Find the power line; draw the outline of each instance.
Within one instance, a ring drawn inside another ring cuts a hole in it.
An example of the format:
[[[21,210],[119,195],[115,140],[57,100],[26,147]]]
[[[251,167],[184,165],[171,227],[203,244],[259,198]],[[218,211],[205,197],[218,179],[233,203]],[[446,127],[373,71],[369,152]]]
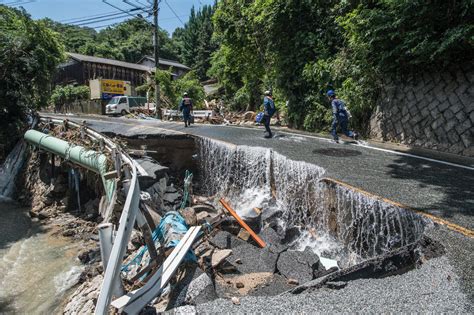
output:
[[[94,23],[110,20],[121,18],[123,18],[129,15],[135,18],[139,18],[139,17],[132,14],[128,14],[131,12],[147,12],[148,14],[147,8],[137,8],[124,13],[120,12],[110,14],[106,14],[99,16],[90,17],[90,18],[77,19],[65,24],[74,25],[79,25],[96,24]]]
[[[37,1],[35,0],[19,0],[17,1],[10,2],[8,3],[4,3],[4,5],[9,6],[18,6],[26,4]]]
[[[102,25],[98,26],[92,26],[91,28],[95,29],[107,27],[112,26],[114,26],[126,21],[121,21],[123,22],[117,22],[109,24]],[[170,17],[166,18],[162,18],[159,20],[172,20],[177,18],[175,17]],[[188,15],[181,15],[181,17],[186,17],[190,15]]]
[[[101,22],[113,20],[120,19],[127,17],[127,15],[122,13],[120,14],[122,15],[118,16],[101,19],[97,19],[93,21],[87,21],[75,24],[68,24],[70,25],[81,26],[95,24]],[[136,17],[134,18],[139,18],[137,17]]]
[[[91,17],[95,17],[105,15],[116,13],[115,11],[113,12],[109,12],[92,15],[89,15],[80,17],[70,18],[62,20],[57,21],[59,22],[67,22],[75,20],[78,20]]]
[[[136,17],[129,13],[129,11],[126,11],[119,7],[108,2],[108,0],[102,0],[102,2],[122,12],[134,17]]]
[[[90,18],[100,18],[114,15],[123,14],[122,12],[118,12],[114,11],[114,12],[103,13],[99,14],[85,16],[73,18],[62,20],[57,21],[61,23],[66,22],[73,23],[77,21],[75,20],[79,21]]]
[[[173,13],[177,19],[181,22],[184,27],[185,25],[185,24],[177,14],[167,1],[168,0],[165,0],[165,3]]]

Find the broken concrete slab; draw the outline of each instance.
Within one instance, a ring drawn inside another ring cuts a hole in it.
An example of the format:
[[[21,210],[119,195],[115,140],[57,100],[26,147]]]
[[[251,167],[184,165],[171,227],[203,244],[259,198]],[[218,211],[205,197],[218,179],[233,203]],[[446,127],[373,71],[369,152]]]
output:
[[[182,215],[185,220],[186,224],[189,226],[193,226],[197,225],[197,219],[196,214],[193,208],[189,207],[186,207],[186,208],[179,210],[180,214]]]
[[[165,211],[163,211],[164,206],[163,202],[163,198],[166,188],[167,182],[166,178],[162,178],[144,191],[148,192],[150,195],[151,199],[149,203],[152,209],[153,210],[162,215],[164,215]],[[141,186],[139,187],[143,190]]]
[[[232,254],[232,250],[230,249],[216,249],[212,254],[211,262],[211,266],[214,268],[218,266],[220,264],[228,257]]]
[[[170,309],[185,305],[195,305],[205,303],[213,300],[217,298],[217,295],[211,277],[195,265],[191,265],[186,268],[185,275],[176,285],[171,291],[167,309]]]
[[[336,282],[341,281],[345,282],[358,279],[367,278],[381,278],[406,272],[416,266],[423,254],[423,245],[427,242],[424,236],[421,240],[394,250],[385,254],[369,260],[364,261],[348,268],[340,270],[303,284],[289,291],[289,293],[295,294],[299,294],[309,289],[317,289],[322,287],[328,282]]]
[[[163,201],[164,201],[171,204],[176,204],[180,202],[181,195],[177,192],[172,192],[174,193],[165,193],[163,196]]]
[[[239,246],[227,260],[234,265],[238,272],[243,273],[254,273],[267,272],[274,273],[278,255],[272,252],[265,248],[259,248],[247,243],[242,244],[244,245]],[[235,262],[240,259],[240,263]]]
[[[286,250],[287,250],[288,246],[283,244],[282,243],[282,239],[274,229],[270,227],[265,227],[259,234],[259,235],[263,240],[266,244],[267,248],[274,253],[278,254]]]
[[[307,248],[303,251],[286,251],[281,253],[278,259],[277,263],[277,267],[278,271],[288,279],[295,279],[299,281],[299,283],[304,283],[309,281],[313,279],[313,270],[318,269],[319,258],[311,249]]]
[[[283,237],[282,243],[286,244],[290,244],[292,243],[301,236],[301,227],[297,226],[293,226],[293,227],[286,229],[284,239]]]
[[[256,233],[259,233],[262,227],[262,212],[255,209],[251,209],[251,210],[246,212],[245,215],[241,215],[241,219]]]
[[[150,157],[145,156],[145,157],[135,159],[136,162],[147,172],[146,176],[142,175],[138,177],[139,182],[141,190],[145,190],[161,179],[167,177],[167,173],[169,172],[169,168],[161,165],[156,161]]]
[[[221,249],[229,249],[236,248],[236,247],[248,244],[248,243],[239,239],[235,236],[228,232],[224,231],[219,231],[217,234],[210,239],[210,243],[211,243],[215,246]]]

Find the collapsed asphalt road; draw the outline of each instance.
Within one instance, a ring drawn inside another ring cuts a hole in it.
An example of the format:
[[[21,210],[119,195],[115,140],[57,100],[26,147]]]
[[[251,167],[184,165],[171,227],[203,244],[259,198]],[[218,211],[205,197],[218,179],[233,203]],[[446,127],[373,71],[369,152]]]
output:
[[[474,221],[472,217],[474,213],[474,166],[459,167],[412,157],[352,144],[335,144],[325,139],[277,131],[273,139],[263,139],[263,130],[228,126],[204,125],[194,125],[190,128],[185,128],[181,123],[141,120],[99,116],[69,116],[66,118],[80,122],[85,118],[90,126],[98,131],[131,137],[132,136],[162,134],[163,130],[157,128],[212,138],[239,145],[267,147],[293,160],[303,161],[318,165],[326,169],[328,177],[333,178],[368,192],[407,206],[411,208],[429,213],[474,231]]]
[[[324,140],[302,135],[277,132],[275,138],[268,140],[262,138],[263,131],[251,129],[204,125],[195,125],[191,128],[186,128],[181,124],[165,122],[121,119],[120,118],[67,116],[70,119],[80,121],[87,119],[88,125],[98,131],[129,137],[139,135],[143,137],[177,131],[211,138],[241,145],[269,147],[293,160],[300,160],[319,165],[327,170],[327,176],[342,181],[358,188],[419,210],[427,212],[469,229],[474,227],[472,216],[474,205],[474,198],[472,192],[474,185],[474,171],[467,167],[459,167],[354,145],[336,145]],[[242,299],[240,307],[227,301],[217,301],[199,306],[198,311],[229,311],[250,312],[264,309],[275,312],[284,310],[303,311],[358,311],[362,309],[374,311],[447,311],[460,312],[472,309],[473,296],[472,289],[474,272],[472,268],[473,239],[439,226],[428,232],[432,238],[441,241],[446,248],[448,255],[432,260],[421,268],[387,279],[371,279],[353,281],[341,290],[326,289],[307,293],[311,297],[297,296],[279,298],[285,303],[273,303],[269,300],[249,297]],[[421,286],[427,290],[420,290]]]

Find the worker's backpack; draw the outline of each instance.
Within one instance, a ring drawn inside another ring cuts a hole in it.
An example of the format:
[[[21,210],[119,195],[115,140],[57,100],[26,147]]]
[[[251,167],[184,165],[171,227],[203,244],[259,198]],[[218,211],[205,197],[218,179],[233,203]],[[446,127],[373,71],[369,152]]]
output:
[[[271,98],[269,101],[269,105],[267,110],[268,114],[270,117],[273,116],[276,111],[276,107],[274,102]]]

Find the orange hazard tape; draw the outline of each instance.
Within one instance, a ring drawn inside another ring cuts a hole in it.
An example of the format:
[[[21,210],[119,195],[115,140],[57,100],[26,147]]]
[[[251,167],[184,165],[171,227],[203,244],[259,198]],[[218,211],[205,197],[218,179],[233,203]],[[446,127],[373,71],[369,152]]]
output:
[[[246,224],[230,206],[224,199],[220,199],[220,202],[223,206],[237,221],[244,229],[248,231],[250,235],[257,243],[263,249],[266,245],[264,241]]]

